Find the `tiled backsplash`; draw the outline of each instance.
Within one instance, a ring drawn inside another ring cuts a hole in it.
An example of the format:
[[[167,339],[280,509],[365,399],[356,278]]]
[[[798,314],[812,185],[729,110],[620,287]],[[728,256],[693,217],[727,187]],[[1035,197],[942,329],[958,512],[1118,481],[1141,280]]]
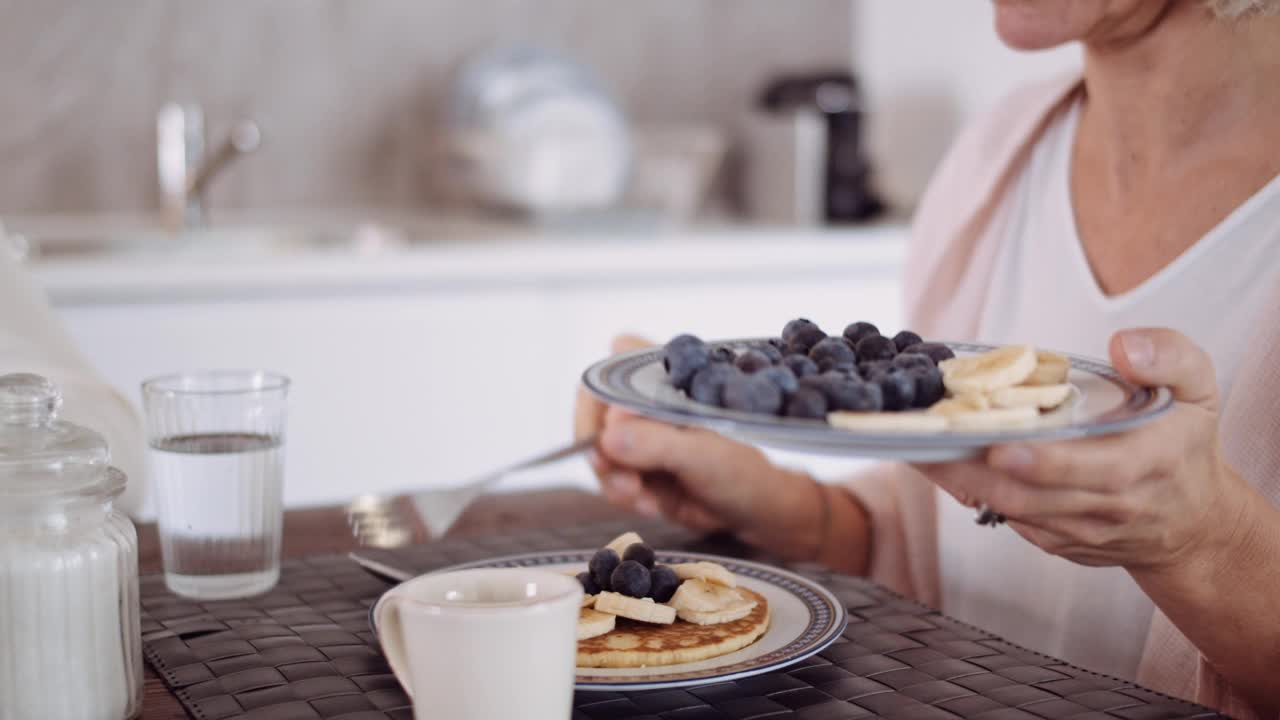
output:
[[[847,65],[851,59],[852,0],[650,0],[646,2],[571,0],[115,0],[111,2],[0,0],[0,212],[133,211],[156,208],[155,111],[168,99],[202,103],[212,142],[243,116],[255,118],[263,127],[264,145],[217,181],[208,196],[214,208],[419,207],[429,201],[425,149],[432,136],[432,120],[453,66],[470,51],[497,43],[526,41],[564,50],[595,68],[637,122],[710,122],[731,130],[760,85],[777,70]]]

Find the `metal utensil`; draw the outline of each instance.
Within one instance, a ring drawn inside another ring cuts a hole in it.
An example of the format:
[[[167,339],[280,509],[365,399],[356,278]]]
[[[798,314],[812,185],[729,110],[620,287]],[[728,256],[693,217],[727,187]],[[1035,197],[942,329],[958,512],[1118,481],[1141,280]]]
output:
[[[407,581],[416,575],[411,572],[390,566],[363,556],[355,552],[351,552],[347,554],[351,560],[373,575],[389,582],[399,583]]]
[[[598,437],[594,434],[576,441],[479,477],[459,486],[412,493],[412,499],[422,521],[433,538],[442,536],[472,502],[507,475],[554,462],[577,454],[594,446]],[[376,504],[379,499],[366,496],[358,499],[347,508],[347,515],[355,533],[364,540],[369,531],[375,531],[364,544],[379,546],[393,546],[401,543],[408,533],[397,532],[403,523],[386,512],[370,512],[371,504]]]

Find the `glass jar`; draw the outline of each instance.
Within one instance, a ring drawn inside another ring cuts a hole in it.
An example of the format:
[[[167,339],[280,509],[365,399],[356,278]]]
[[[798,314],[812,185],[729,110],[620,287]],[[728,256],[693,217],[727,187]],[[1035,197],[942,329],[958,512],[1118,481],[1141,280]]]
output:
[[[125,720],[141,713],[142,673],[139,620],[137,535],[131,521],[112,505],[127,483],[124,474],[110,465],[105,439],[96,432],[56,419],[61,396],[51,382],[35,374],[0,375],[0,720]]]

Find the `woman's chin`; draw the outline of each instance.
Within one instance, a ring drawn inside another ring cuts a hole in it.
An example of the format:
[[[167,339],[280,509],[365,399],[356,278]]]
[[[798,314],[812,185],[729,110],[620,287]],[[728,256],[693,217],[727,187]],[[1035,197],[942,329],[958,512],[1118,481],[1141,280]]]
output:
[[[1046,7],[1040,2],[1004,2],[996,1],[994,19],[996,33],[1003,43],[1013,49],[1026,51],[1047,49],[1080,39],[1079,28],[1074,27],[1073,19],[1059,8]]]

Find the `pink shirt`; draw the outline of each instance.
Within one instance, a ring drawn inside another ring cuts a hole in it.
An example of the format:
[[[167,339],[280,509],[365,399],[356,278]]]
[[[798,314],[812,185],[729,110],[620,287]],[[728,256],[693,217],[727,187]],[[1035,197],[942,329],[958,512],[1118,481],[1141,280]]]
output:
[[[1006,99],[987,119],[963,133],[935,175],[917,215],[906,266],[912,268],[906,299],[908,325],[926,336],[976,338],[1008,328],[992,322],[990,306],[1007,283],[997,282],[1000,270],[1007,262],[1009,237],[1019,237],[1017,224],[1026,209],[1016,196],[1037,149],[1043,154],[1046,136],[1075,97],[1081,78],[1075,74],[1023,89]],[[873,518],[872,577],[907,595],[947,611],[947,596],[955,603],[965,579],[943,574],[960,570],[939,541],[941,533],[954,543],[947,517],[954,509],[940,503],[938,490],[922,476],[903,465],[885,465],[854,479],[852,487],[866,504]],[[1267,404],[1280,388],[1280,369],[1267,360],[1280,350],[1280,325],[1275,322],[1274,309],[1280,309],[1280,290],[1273,281],[1257,295],[1263,321],[1238,341],[1247,348],[1237,356],[1230,391],[1224,396],[1221,425],[1226,460],[1273,503],[1280,500],[1280,417]],[[1212,705],[1238,717],[1254,717],[1253,713],[1160,611],[1136,612],[1128,605],[1116,622],[1140,626],[1127,629],[1130,640],[1143,646],[1124,658],[1125,674],[1166,693]],[[1091,633],[1081,615],[1047,630],[1035,612],[1002,617],[994,629],[1032,646],[1032,639],[1057,637],[1065,642]],[[1020,588],[1018,602],[1023,608],[1061,604],[1060,589],[1050,583]],[[1022,568],[1017,558],[1001,558],[1009,577],[1015,578],[1044,570],[1044,558],[1022,553]],[[1038,649],[1070,654],[1088,651],[1045,640]],[[1065,350],[1074,349],[1041,337],[1034,342]]]

